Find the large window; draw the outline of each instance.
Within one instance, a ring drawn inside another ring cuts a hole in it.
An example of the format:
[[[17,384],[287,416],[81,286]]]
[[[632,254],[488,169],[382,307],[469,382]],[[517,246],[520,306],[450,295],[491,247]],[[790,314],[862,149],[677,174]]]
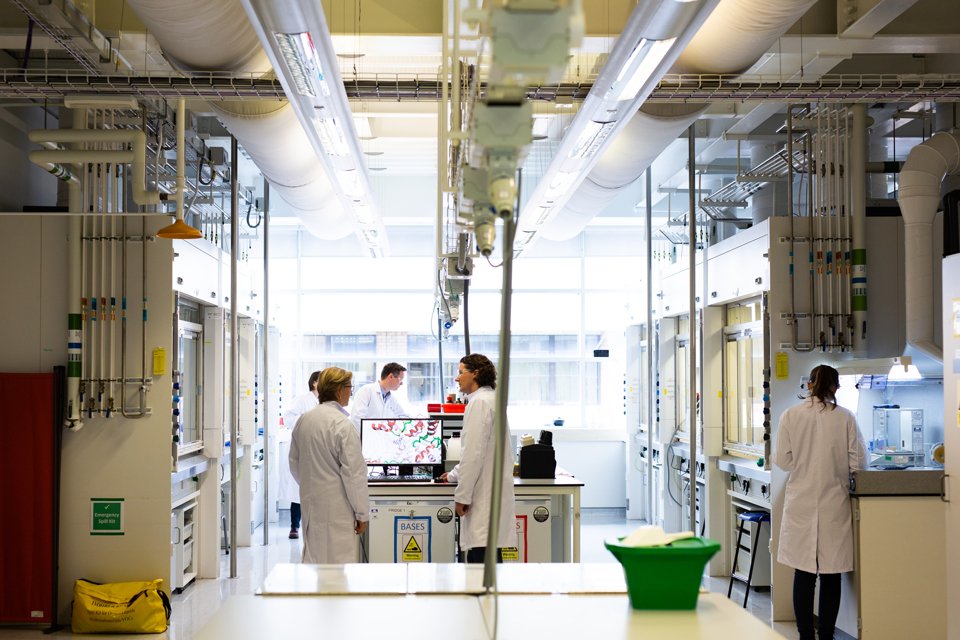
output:
[[[301,392],[311,371],[335,364],[353,371],[358,384],[378,379],[381,366],[394,360],[407,367],[406,383],[395,395],[414,412],[426,412],[426,404],[440,401],[456,389],[455,380],[459,359],[466,353],[463,316],[439,345],[437,340],[436,273],[432,259],[398,258],[371,260],[300,255],[296,261],[285,255],[282,278],[272,278],[271,312],[281,334],[280,367],[285,399]],[[623,388],[625,349],[624,329],[638,314],[640,259],[566,257],[526,258],[516,261],[513,288],[509,412],[512,427],[537,428],[561,418],[568,427],[625,428]],[[476,265],[469,292],[470,351],[498,360],[502,271],[481,261]],[[349,273],[349,278],[317,277],[340,273]],[[442,348],[443,372],[438,371]]]

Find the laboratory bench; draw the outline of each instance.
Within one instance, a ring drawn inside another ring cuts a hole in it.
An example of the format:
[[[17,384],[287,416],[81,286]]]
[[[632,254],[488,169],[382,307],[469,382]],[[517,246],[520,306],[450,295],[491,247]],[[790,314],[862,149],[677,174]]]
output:
[[[455,550],[453,517],[455,484],[424,482],[373,482],[369,484],[370,522],[367,536],[366,553],[370,562],[396,562],[404,560],[403,553],[410,536],[403,537],[411,530],[416,542],[411,547],[426,557],[407,556],[408,561],[452,562]],[[584,483],[569,475],[559,475],[553,479],[530,479],[514,478],[514,487],[518,542],[515,560],[519,562],[580,562],[580,493]]]
[[[610,563],[549,565],[497,565],[498,596],[482,593],[483,565],[276,565],[257,595],[232,596],[196,636],[198,640],[229,638],[240,640],[268,637],[300,637],[305,629],[318,638],[414,635],[421,640],[459,638],[491,638],[490,628],[497,623],[497,638],[532,638],[548,634],[553,639],[681,637],[685,639],[743,637],[759,640],[784,638],[722,594],[701,592],[696,609],[685,611],[634,611],[630,606],[620,565]]]

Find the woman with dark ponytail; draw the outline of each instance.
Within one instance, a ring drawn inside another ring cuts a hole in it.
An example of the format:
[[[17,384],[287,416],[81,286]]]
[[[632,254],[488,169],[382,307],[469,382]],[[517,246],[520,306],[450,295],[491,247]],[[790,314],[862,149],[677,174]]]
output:
[[[826,365],[818,365],[811,371],[807,385],[808,392],[802,403],[785,411],[780,420],[773,455],[773,463],[788,473],[778,545],[778,561],[795,569],[793,600],[800,640],[814,640],[813,602],[817,575],[820,579],[818,634],[820,640],[833,640],[841,595],[840,573],[854,570],[853,532],[848,488],[850,471],[862,468],[866,462],[866,447],[853,413],[837,405],[836,393],[840,386],[838,370]]]

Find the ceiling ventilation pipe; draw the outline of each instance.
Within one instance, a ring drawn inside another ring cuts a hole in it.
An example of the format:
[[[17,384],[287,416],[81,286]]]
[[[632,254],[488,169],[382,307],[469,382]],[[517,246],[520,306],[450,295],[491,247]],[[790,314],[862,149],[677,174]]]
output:
[[[905,253],[906,356],[916,352],[942,363],[943,357],[942,349],[934,343],[934,322],[938,320],[934,314],[933,265],[933,221],[941,199],[941,184],[945,177],[960,174],[960,138],[956,133],[940,132],[913,148],[900,172],[899,204],[904,223]]]
[[[353,219],[343,208],[291,106],[285,102],[265,100],[212,103],[212,107],[283,200],[288,203],[310,232],[321,239],[340,239],[356,231]],[[258,76],[271,72],[272,68],[240,0],[130,0],[130,5],[160,45],[164,55],[171,65],[186,73],[201,71],[224,71]]]
[[[645,104],[604,154],[565,207],[545,223],[540,233],[549,240],[566,240],[580,233],[589,221],[612,201],[622,189],[632,184],[666,147],[689,127],[707,108],[707,104]],[[741,73],[752,66],[817,0],[780,0],[774,3],[769,0],[722,0],[718,7],[705,22],[668,73]]]

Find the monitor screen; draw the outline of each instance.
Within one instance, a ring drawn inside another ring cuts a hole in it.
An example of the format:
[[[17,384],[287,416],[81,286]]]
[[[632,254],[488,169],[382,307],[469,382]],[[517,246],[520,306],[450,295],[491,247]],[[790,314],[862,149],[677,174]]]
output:
[[[361,419],[361,441],[363,457],[368,465],[437,465],[442,463],[440,420],[428,419],[411,419],[392,418],[388,419]]]

